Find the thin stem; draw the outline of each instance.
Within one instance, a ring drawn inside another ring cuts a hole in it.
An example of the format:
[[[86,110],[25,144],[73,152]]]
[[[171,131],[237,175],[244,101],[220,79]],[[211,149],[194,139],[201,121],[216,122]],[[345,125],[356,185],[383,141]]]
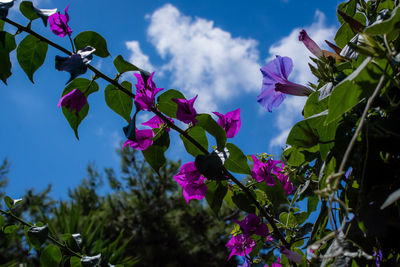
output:
[[[81,258],[83,257],[79,254],[75,252],[65,245],[61,243],[49,234],[48,233],[47,238],[60,247],[66,250],[73,255],[78,257]],[[4,210],[0,209],[0,212],[8,216],[26,226],[30,227],[34,227],[35,226],[31,224],[16,216],[11,212],[8,212]]]
[[[76,52],[74,44],[70,35],[68,33],[68,37],[70,41],[73,53],[75,53]]]
[[[280,232],[273,220],[273,219],[254,197],[248,189],[227,170],[223,166],[223,172],[247,194],[251,199],[263,215],[271,225],[276,235],[286,247],[288,244],[283,236]],[[183,130],[171,122],[159,111],[153,107],[151,110],[154,114],[160,117],[168,126],[181,134],[193,144],[201,151],[206,155],[209,154],[208,150],[203,147],[203,146],[190,136]],[[24,31],[47,43],[53,47],[67,54],[68,55],[72,55],[72,53],[63,47],[55,43],[33,31],[29,28],[19,24],[7,18],[1,18],[6,22],[16,27],[21,31]],[[89,63],[87,66],[91,71],[95,73],[95,76],[103,79],[110,83],[123,92],[132,98],[135,98],[135,94],[134,94],[126,89],[114,79],[112,79],[91,65]]]

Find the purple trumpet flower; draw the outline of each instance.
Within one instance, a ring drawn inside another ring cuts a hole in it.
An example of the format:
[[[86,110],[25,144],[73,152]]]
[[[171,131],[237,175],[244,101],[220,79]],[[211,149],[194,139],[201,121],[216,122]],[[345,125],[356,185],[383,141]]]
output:
[[[264,108],[270,112],[281,104],[287,94],[299,96],[307,96],[314,92],[313,90],[305,86],[288,81],[288,77],[291,72],[293,68],[293,63],[292,59],[288,57],[284,57],[276,56],[276,58],[260,69],[263,75],[263,81],[261,94],[258,96],[257,100]]]

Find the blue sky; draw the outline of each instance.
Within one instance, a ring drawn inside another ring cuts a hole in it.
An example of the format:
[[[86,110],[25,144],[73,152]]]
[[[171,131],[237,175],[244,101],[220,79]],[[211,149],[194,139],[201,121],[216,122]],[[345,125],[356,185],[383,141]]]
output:
[[[199,93],[196,109],[201,112],[217,111],[223,114],[239,107],[242,111],[242,127],[239,133],[231,142],[235,143],[247,154],[264,153],[279,154],[284,144],[289,129],[300,116],[304,99],[300,97],[288,97],[280,107],[271,113],[263,111],[255,100],[261,89],[262,77],[259,68],[276,55],[293,57],[294,69],[288,80],[305,84],[313,80],[307,65],[310,54],[297,39],[299,31],[304,28],[315,41],[323,46],[324,39],[332,41],[337,28],[336,7],[341,1],[293,0],[236,1],[130,1],[126,0],[102,1],[70,1],[43,0],[32,2],[38,8],[57,8],[62,11],[69,4],[70,25],[74,36],[82,31],[91,30],[96,31],[106,38],[111,57],[103,59],[95,57],[91,64],[110,76],[114,77],[113,58],[120,54],[139,67],[156,72],[154,78],[158,87],[180,89],[188,99]],[[89,96],[90,113],[79,127],[80,141],[76,139],[57,104],[70,74],[54,70],[54,56],[63,54],[50,47],[44,66],[34,74],[35,85],[31,83],[18,65],[14,51],[12,55],[13,69],[7,85],[0,84],[0,121],[2,128],[0,135],[0,159],[7,157],[12,164],[7,192],[12,198],[19,198],[29,187],[42,191],[49,183],[53,185],[52,196],[56,198],[66,198],[67,189],[76,186],[85,175],[86,165],[92,161],[98,168],[111,167],[118,170],[120,165],[116,150],[123,139],[122,127],[127,123],[106,106],[103,94],[106,83],[99,81],[100,91]],[[184,148],[176,133],[171,132],[173,136],[168,157],[186,162],[194,160],[184,152]],[[69,39],[56,36],[37,19],[31,28],[69,49]],[[16,10],[10,12],[9,17],[23,24],[27,23]],[[139,119],[143,121],[152,115],[143,113]],[[135,82],[130,72],[124,79]],[[12,33],[16,30],[10,26],[6,26]],[[18,41],[24,38],[22,34],[17,36]],[[81,77],[90,78],[89,72]]]

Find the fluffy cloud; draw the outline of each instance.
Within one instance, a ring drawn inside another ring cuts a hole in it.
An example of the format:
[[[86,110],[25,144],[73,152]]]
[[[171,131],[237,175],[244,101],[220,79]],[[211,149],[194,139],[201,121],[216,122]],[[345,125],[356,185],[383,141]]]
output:
[[[151,64],[148,56],[142,52],[138,41],[129,41],[125,43],[126,47],[130,50],[131,54],[129,58],[129,61],[141,68],[150,72],[153,72],[155,69],[152,64]]]
[[[197,18],[193,19],[180,13],[178,9],[170,4],[166,4],[149,16],[150,24],[148,30],[148,37],[162,58],[169,61],[162,68],[162,72],[169,72],[172,86],[177,86],[189,99],[201,92],[201,96],[198,100],[197,107],[200,111],[209,111],[216,110],[217,104],[236,96],[241,92],[254,92],[259,90],[261,77],[258,51],[256,47],[258,42],[252,39],[235,38],[228,32],[214,26],[213,21]]]
[[[277,55],[288,56],[292,58],[294,63],[294,69],[289,78],[292,81],[303,84],[307,84],[309,82],[315,82],[315,78],[310,71],[307,63],[312,62],[308,57],[313,56],[298,39],[299,32],[303,29],[300,28],[295,28],[289,35],[283,38],[271,46],[269,50],[271,57],[265,61],[269,61]],[[306,98],[300,97],[289,96],[276,111],[273,112],[277,114],[276,126],[281,132],[270,141],[270,148],[276,147],[280,147],[284,145],[289,131],[293,124],[301,118],[300,114],[305,102]],[[312,39],[321,47],[327,49],[324,40],[333,40],[336,29],[335,27],[328,27],[325,23],[325,15],[321,12],[317,10],[315,14],[315,21],[312,25],[303,27]]]

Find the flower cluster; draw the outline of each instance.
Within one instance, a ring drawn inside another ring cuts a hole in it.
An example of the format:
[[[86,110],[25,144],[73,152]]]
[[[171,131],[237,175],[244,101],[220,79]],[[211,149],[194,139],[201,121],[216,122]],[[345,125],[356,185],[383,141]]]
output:
[[[289,180],[288,176],[283,172],[284,168],[283,162],[274,160],[270,158],[265,162],[260,161],[256,156],[252,155],[253,163],[254,163],[252,171],[252,178],[259,182],[265,181],[266,185],[272,186],[276,184],[274,176],[276,176],[281,183],[287,195],[293,192],[293,186]],[[280,164],[280,166],[277,165]]]
[[[60,12],[54,13],[53,15],[49,16],[48,20],[49,22],[51,31],[55,34],[61,37],[63,37],[67,35],[71,36],[72,32],[71,28],[68,26],[69,18],[68,12],[69,4],[65,9],[64,14],[60,14]]]
[[[204,182],[205,182],[206,178],[202,176],[200,172],[197,169],[194,162],[190,162],[183,165],[178,173],[174,177],[177,183],[182,187],[183,191],[183,195],[188,204],[191,199],[195,199],[200,200],[204,198],[207,192],[207,187]]]
[[[267,236],[269,232],[268,227],[257,215],[252,213],[247,215],[242,221],[232,220],[239,225],[243,233],[237,235],[233,235],[229,242],[225,246],[231,250],[228,260],[234,255],[243,256],[248,255],[252,251],[255,246],[255,241],[251,237],[252,235]]]

